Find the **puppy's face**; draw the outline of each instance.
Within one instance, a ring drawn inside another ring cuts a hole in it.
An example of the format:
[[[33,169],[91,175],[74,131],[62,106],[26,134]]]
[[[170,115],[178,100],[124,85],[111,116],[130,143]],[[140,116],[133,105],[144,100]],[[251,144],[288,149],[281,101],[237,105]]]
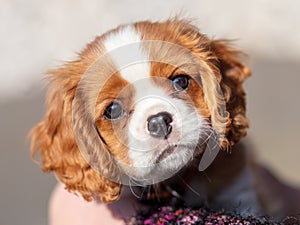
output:
[[[130,66],[114,75],[110,78],[104,86],[98,97],[96,123],[98,129],[112,154],[120,166],[129,176],[149,182],[157,182],[167,178],[184,166],[193,156],[195,150],[202,139],[202,142],[209,133],[209,111],[205,103],[202,89],[198,82],[190,75],[178,69],[164,64],[156,63],[145,63]],[[133,81],[129,80],[131,75],[136,76],[137,80]],[[110,87],[109,95],[106,90],[106,86]],[[141,74],[146,74],[146,76],[138,79]]]
[[[33,129],[32,153],[41,150],[44,170],[53,170],[70,191],[78,191],[89,201],[93,195],[99,196],[105,202],[113,201],[120,196],[120,182],[126,182],[121,178],[138,180],[138,184],[151,184],[159,182],[170,177],[191,161],[196,154],[201,153],[209,137],[213,132],[218,146],[226,147],[233,144],[246,134],[247,123],[244,115],[245,111],[244,93],[241,84],[250,72],[237,60],[237,52],[231,50],[220,41],[212,41],[187,22],[179,20],[169,20],[162,23],[143,22],[121,26],[99,37],[82,52],[79,60],[69,63],[65,67],[51,71],[52,79],[48,100],[48,110],[44,120]]]
[[[210,113],[205,98],[202,86],[202,76],[215,76],[206,61],[198,58],[193,54],[195,50],[173,40],[168,33],[158,33],[162,27],[157,27],[153,34],[146,29],[141,29],[141,23],[135,26],[131,25],[121,27],[103,37],[102,43],[105,53],[91,66],[83,79],[90,80],[84,83],[92,83],[97,80],[95,73],[99,72],[98,76],[105,77],[99,84],[98,88],[92,87],[84,87],[84,92],[94,92],[99,88],[95,108],[95,121],[98,131],[121,170],[130,177],[140,181],[144,184],[158,182],[170,177],[189,162],[193,158],[196,148],[199,152],[199,147],[207,138],[210,133]]]

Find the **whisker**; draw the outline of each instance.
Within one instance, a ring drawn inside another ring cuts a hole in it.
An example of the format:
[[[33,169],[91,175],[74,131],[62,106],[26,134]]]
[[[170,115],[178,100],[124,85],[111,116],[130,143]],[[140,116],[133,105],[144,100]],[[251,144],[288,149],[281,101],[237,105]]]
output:
[[[198,192],[191,186],[180,176],[179,177],[186,186],[187,187],[194,193],[200,197],[202,197],[200,193]]]
[[[148,186],[147,187],[147,197],[146,195],[147,199],[149,199],[151,198],[151,187],[153,186],[150,185]]]
[[[205,140],[205,142],[211,138],[213,134],[213,131],[210,129],[209,129],[205,131],[204,135],[207,136]]]
[[[208,181],[210,183],[212,183],[212,180],[209,176],[205,171],[201,171],[205,177]]]
[[[159,185],[155,185],[153,186],[155,197],[158,201],[160,201],[159,192],[158,188],[159,190]]]
[[[144,187],[142,187],[141,197],[139,198],[142,198],[146,190],[146,188]]]
[[[136,194],[132,187],[131,181],[133,180],[129,179],[129,187],[131,192],[136,198],[141,199],[142,198],[142,194],[140,197],[138,194]]]

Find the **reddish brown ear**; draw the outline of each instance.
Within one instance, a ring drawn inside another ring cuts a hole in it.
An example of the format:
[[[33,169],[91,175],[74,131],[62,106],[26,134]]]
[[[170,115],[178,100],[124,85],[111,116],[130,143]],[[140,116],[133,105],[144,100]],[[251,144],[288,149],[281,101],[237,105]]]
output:
[[[59,180],[65,184],[68,191],[81,194],[86,200],[90,201],[93,197],[98,196],[104,202],[111,202],[117,200],[120,194],[121,185],[107,179],[102,176],[86,162],[81,153],[75,140],[72,121],[72,104],[74,99],[76,88],[82,72],[79,70],[84,70],[85,65],[76,65],[81,62],[69,63],[66,67],[51,71],[49,89],[47,97],[47,111],[43,120],[31,130],[30,135],[32,139],[31,146],[31,153],[33,157],[39,151],[41,154],[41,167],[43,171],[48,172],[53,171]],[[107,157],[107,150],[104,145],[97,148],[97,155],[101,160],[101,156]],[[106,158],[106,165],[109,169],[109,162],[113,163]],[[87,134],[85,142],[90,143],[89,136]]]
[[[239,58],[241,54],[241,52],[234,50],[229,47],[229,42],[221,40],[213,40],[211,43],[211,50],[216,57],[215,65],[219,70],[222,76],[220,84],[224,97],[226,104],[226,110],[229,114],[230,122],[227,126],[226,133],[227,143],[225,142],[222,143],[222,147],[225,148],[233,145],[239,141],[243,137],[247,134],[248,122],[246,118],[246,108],[245,93],[242,85],[245,79],[251,75],[250,71],[247,67],[243,65]]]
[[[242,85],[245,79],[252,74],[250,70],[241,63],[240,58],[241,52],[235,50],[230,47],[229,41],[219,40],[211,40],[206,36],[200,33],[198,29],[190,23],[183,20],[179,20],[176,18],[171,22],[177,25],[177,32],[181,34],[180,40],[184,46],[191,50],[200,60],[200,70],[203,69],[203,72],[200,71],[205,100],[211,114],[211,123],[219,138],[221,147],[225,150],[239,141],[247,133],[248,123],[246,117],[246,112],[245,93]]]

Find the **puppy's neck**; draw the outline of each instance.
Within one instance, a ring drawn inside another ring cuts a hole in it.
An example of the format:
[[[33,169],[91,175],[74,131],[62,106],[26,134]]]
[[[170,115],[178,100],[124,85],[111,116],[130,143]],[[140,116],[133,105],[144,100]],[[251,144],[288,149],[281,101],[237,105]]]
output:
[[[225,189],[233,184],[246,167],[246,153],[242,143],[234,147],[230,153],[221,150],[211,165],[204,171],[199,171],[198,166],[202,156],[196,157],[192,162],[173,177],[160,183],[145,187],[135,187],[132,191],[136,194],[140,201],[146,204],[153,204],[170,203],[170,201],[174,203],[182,203],[187,205],[196,206],[204,205],[209,202],[213,202],[216,197]]]

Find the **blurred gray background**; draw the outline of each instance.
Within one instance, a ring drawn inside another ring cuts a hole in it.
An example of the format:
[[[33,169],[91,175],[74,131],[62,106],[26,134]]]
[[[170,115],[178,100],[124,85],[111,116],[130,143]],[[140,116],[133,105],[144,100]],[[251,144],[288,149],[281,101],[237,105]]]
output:
[[[161,20],[180,12],[185,16],[194,18],[202,31],[211,37],[236,39],[236,46],[249,53],[248,65],[252,68],[253,75],[245,84],[248,95],[248,115],[251,127],[247,139],[258,159],[277,173],[280,178],[293,185],[300,186],[300,149],[299,145],[300,135],[300,97],[299,93],[300,73],[300,1],[260,0],[245,1],[233,0],[221,1],[187,0],[183,1],[175,0],[166,1],[156,0],[147,1],[119,0],[55,0],[51,1],[29,0],[25,1],[11,0],[0,0],[0,155],[0,225],[47,225],[47,203],[55,182],[53,175],[42,174],[38,166],[30,160],[29,145],[25,139],[30,128],[43,118],[44,108],[43,74],[47,69],[61,64],[65,60],[75,59],[75,53],[79,51],[96,36],[120,24],[146,19]]]

